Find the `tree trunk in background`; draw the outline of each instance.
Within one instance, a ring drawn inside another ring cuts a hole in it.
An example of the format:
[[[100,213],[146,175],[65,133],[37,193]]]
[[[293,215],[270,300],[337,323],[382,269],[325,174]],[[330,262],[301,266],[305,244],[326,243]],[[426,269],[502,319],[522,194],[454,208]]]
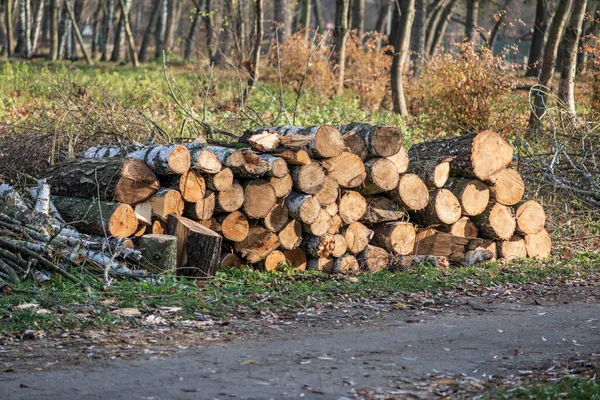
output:
[[[176,13],[178,4],[178,0],[167,0],[167,14],[166,18],[165,39],[165,43],[164,45],[166,50],[171,50],[173,46],[174,36],[174,28],[176,17]]]
[[[279,41],[283,43],[290,34],[291,32],[290,15],[289,11],[288,0],[274,0],[274,19],[278,26],[279,24],[278,33]]]
[[[389,13],[393,2],[392,0],[381,0],[381,5],[378,16],[376,24],[375,31],[383,34],[387,34],[386,29],[387,22]]]
[[[408,116],[408,111],[404,94],[403,81],[403,73],[406,60],[409,52],[410,38],[415,11],[415,0],[400,0],[400,10],[396,7],[394,10],[393,29],[392,27],[393,37],[394,53],[391,70],[391,77],[392,99],[394,111],[402,116]]]
[[[555,69],[557,54],[561,36],[572,4],[572,0],[559,0],[556,11],[549,28],[547,41],[544,50],[543,63],[539,81],[543,86],[549,86],[551,82]],[[531,114],[529,124],[531,128],[537,126],[539,119],[545,111],[546,107],[546,96],[541,93],[535,93],[534,106]]]
[[[201,8],[195,3],[195,5],[193,18],[191,26],[185,42],[184,53],[184,60],[191,60],[194,50],[196,41],[196,37],[199,24],[201,17]]]
[[[574,95],[574,83],[576,71],[577,52],[587,5],[587,0],[574,0],[569,23],[565,31],[563,41],[563,49],[564,53],[561,65],[561,70],[558,93],[559,97],[566,105],[569,111],[574,115],[576,115]]]
[[[106,0],[105,7],[103,22],[103,31],[101,51],[102,51],[101,60],[106,61],[109,59],[108,52],[108,44],[110,40],[110,36],[113,34],[115,13],[115,7],[114,0]],[[57,0],[55,1],[61,1]]]
[[[119,11],[119,16],[116,28],[114,34],[114,39],[113,50],[111,56],[110,61],[117,62],[121,61],[121,46],[123,42],[124,36],[124,17],[123,13]],[[117,2],[120,0],[116,0]],[[116,6],[118,7],[118,3]]]
[[[156,27],[155,32],[155,47],[156,45],[155,54],[155,59],[162,59],[162,54],[165,49],[165,44],[166,26],[168,10],[168,0],[161,0],[161,3],[158,12]]]
[[[246,103],[253,89],[253,88],[259,77],[259,65],[261,48],[263,37],[263,21],[264,17],[263,12],[263,0],[255,0],[255,33],[254,37],[255,41],[252,53],[252,61],[251,70],[249,71],[250,75],[247,86],[243,96],[243,103]]]
[[[598,10],[598,6],[592,2],[588,2],[588,12],[591,18],[584,18],[583,26],[582,27],[582,31],[579,42],[577,56],[577,74],[583,73],[586,71],[586,67],[588,55],[584,48],[589,39],[588,36],[592,34],[596,23],[594,18],[597,14]]]
[[[20,30],[20,35],[23,46],[21,50],[21,56],[27,59],[31,59],[32,55],[31,30],[31,9],[30,0],[20,0],[19,16]]]
[[[236,50],[238,54],[239,61],[242,62],[245,57],[247,45],[247,29],[246,25],[247,15],[245,4],[247,3],[238,0],[236,2],[237,6],[236,11],[235,38],[235,42]],[[281,35],[281,30],[278,34]]]
[[[214,41],[213,16],[211,14],[211,0],[206,0],[204,5],[206,6],[202,15],[205,26],[206,43],[209,60],[212,60],[214,56],[214,47],[213,49]]]
[[[12,55],[14,43],[13,30],[13,13],[12,0],[6,0],[5,9],[5,23],[7,32],[6,33],[7,38],[6,53],[8,57],[11,57]]]
[[[155,0],[150,17],[149,21],[147,23],[146,27],[140,47],[138,57],[139,62],[146,62],[148,59],[148,49],[150,42],[152,38],[153,30],[156,24],[157,19],[159,10],[164,1],[165,0]],[[200,10],[199,9],[196,15],[199,15]]]
[[[352,23],[351,28],[356,29],[359,37],[364,33],[365,7],[365,0],[352,0]]]
[[[411,33],[410,47],[411,55],[414,65],[414,75],[418,77],[424,56],[425,42],[425,30],[426,8],[426,0],[415,0],[415,15]]]
[[[323,18],[321,3],[321,0],[312,0],[313,4],[312,5],[314,12],[316,26],[318,30],[320,33],[324,33],[326,30],[325,26],[325,22]]]
[[[89,65],[93,65],[93,63],[87,52],[84,45],[84,42],[77,24],[77,18],[72,8],[72,5],[68,2],[66,2],[65,5],[69,14],[70,22],[74,31],[76,35],[76,38],[79,44],[83,54],[86,61]]]
[[[44,13],[44,0],[38,0],[34,13],[33,25],[31,32],[31,47],[32,55],[34,54],[38,43],[38,39],[40,35]]]
[[[429,53],[432,57],[436,54],[439,48],[443,44],[443,40],[445,33],[447,27],[453,12],[453,10],[458,0],[450,0],[442,10],[436,27],[433,35],[431,47]]]
[[[348,31],[349,10],[350,0],[336,0],[335,25],[333,34],[334,44],[334,54],[336,63],[338,68],[338,72],[336,92],[339,96],[343,93],[345,74],[346,52],[346,46]]]
[[[467,0],[466,13],[465,38],[465,40],[475,42],[477,41],[478,35],[477,29],[479,8],[479,0]]]
[[[129,19],[129,15],[131,7],[131,3],[128,8],[123,1],[125,0],[119,0],[124,23],[124,29],[128,44],[129,56],[131,62],[134,67],[138,67],[139,65],[135,46],[135,42]]]
[[[70,39],[69,35],[71,26],[70,21],[66,7],[63,6],[61,12],[59,20],[59,37],[58,54],[57,59],[61,59],[70,57],[67,43]],[[66,2],[71,0],[65,0]]]
[[[537,0],[535,19],[528,61],[527,71],[525,75],[531,77],[535,76],[537,77],[541,71],[541,59],[544,46],[544,40],[548,22],[548,11],[546,7],[546,0]]]
[[[98,47],[99,36],[100,30],[100,17],[102,13],[104,1],[98,1],[98,5],[93,17],[92,35],[91,52],[91,57],[94,61],[97,59]]]
[[[221,28],[219,36],[218,47],[211,61],[214,65],[222,65],[226,59],[230,57],[231,51],[232,32],[231,32],[233,20],[232,18],[233,14],[233,7],[232,0],[222,0],[222,15]]]
[[[312,4],[312,0],[303,0],[303,4],[302,13],[301,19],[304,31],[304,40],[308,40],[309,38],[311,19],[312,10],[311,6]]]
[[[426,28],[425,53],[430,54],[435,35],[436,30],[444,10],[450,0],[438,0],[428,12],[426,23]]]

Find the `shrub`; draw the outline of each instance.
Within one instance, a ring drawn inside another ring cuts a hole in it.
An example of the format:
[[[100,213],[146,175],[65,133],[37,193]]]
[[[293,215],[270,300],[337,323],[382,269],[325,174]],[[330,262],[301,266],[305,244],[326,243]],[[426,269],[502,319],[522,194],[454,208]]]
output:
[[[407,95],[411,114],[420,116],[421,127],[433,137],[442,133],[451,134],[460,131],[474,131],[492,128],[507,115],[503,112],[508,110],[509,102],[504,103],[505,98],[516,86],[516,80],[511,72],[515,70],[515,66],[504,59],[504,54],[496,56],[486,48],[465,43],[456,45],[454,51],[436,55],[424,64],[418,78],[408,78]]]

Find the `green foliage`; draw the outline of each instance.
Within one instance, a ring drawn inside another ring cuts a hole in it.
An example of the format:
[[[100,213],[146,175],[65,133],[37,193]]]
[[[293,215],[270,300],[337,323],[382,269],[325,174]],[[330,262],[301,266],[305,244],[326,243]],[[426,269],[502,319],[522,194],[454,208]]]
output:
[[[600,400],[600,383],[595,377],[591,379],[584,379],[576,377],[566,377],[555,383],[549,383],[531,384],[510,389],[504,390],[498,389],[494,390],[486,397],[496,399],[533,399],[548,400],[561,399],[584,400]]]

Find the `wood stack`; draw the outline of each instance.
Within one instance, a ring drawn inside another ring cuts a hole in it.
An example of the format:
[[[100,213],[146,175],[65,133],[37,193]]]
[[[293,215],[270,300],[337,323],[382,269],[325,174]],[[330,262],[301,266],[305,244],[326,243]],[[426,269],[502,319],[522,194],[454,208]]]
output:
[[[201,144],[91,148],[82,159],[55,167],[47,173],[56,207],[66,220],[84,232],[117,237],[142,236],[144,245],[153,239],[152,235],[167,233],[177,236],[177,268],[192,276],[211,276],[219,264],[229,267],[250,264],[269,270],[278,268],[287,263],[298,269],[316,269],[334,272],[376,271],[385,268],[393,257],[425,254],[446,257],[453,262],[461,262],[474,251],[484,249],[490,257],[546,257],[550,250],[550,239],[544,228],[545,218],[543,208],[534,201],[522,201],[524,186],[518,171],[507,168],[512,160],[512,147],[497,134],[489,131],[414,145],[408,152],[403,146],[400,129],[357,123],[338,127],[331,126],[299,127],[268,127],[245,133],[240,142],[249,147],[230,147]],[[493,255],[488,254],[493,242],[497,249]]]

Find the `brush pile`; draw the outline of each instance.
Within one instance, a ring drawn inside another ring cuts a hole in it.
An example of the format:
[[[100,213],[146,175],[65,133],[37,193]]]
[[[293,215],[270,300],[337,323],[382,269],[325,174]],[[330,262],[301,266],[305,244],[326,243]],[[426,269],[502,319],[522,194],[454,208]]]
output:
[[[269,271],[288,263],[297,269],[315,269],[330,272],[355,273],[361,270],[374,271],[427,259],[437,265],[459,264],[468,265],[495,258],[546,257],[552,247],[545,228],[545,213],[539,202],[523,200],[524,184],[518,171],[508,168],[513,158],[513,148],[495,132],[487,131],[417,144],[408,151],[403,147],[401,131],[395,128],[356,123],[342,126],[288,127],[266,127],[245,133],[233,147],[196,142],[183,145],[141,145],[94,147],[85,152],[81,159],[53,167],[46,176],[51,192],[51,205],[75,233],[116,243],[134,245],[130,250],[154,271],[176,270],[181,274],[200,277],[213,276],[218,266],[231,267],[249,264]]]

